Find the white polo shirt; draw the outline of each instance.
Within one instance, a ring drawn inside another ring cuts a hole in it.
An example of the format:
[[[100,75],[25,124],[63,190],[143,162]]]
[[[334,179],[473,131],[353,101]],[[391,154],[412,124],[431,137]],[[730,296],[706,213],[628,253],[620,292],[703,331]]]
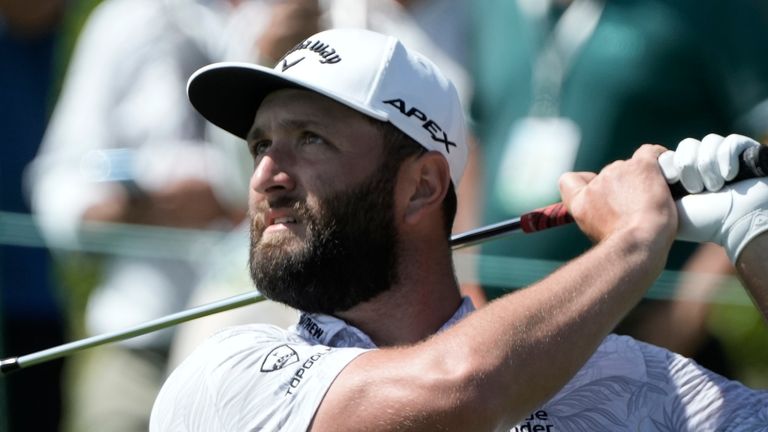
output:
[[[150,430],[154,432],[222,431],[303,431],[307,429],[323,397],[340,371],[357,356],[376,347],[364,333],[336,318],[314,314],[303,314],[298,324],[287,330],[264,324],[240,326],[221,331],[206,342],[172,373],[161,390],[152,412]],[[601,431],[768,431],[768,392],[750,389],[737,382],[727,380],[674,353],[622,336],[608,336],[592,357],[570,382],[552,399],[510,430],[514,432]],[[466,298],[458,311],[442,328],[448,327],[473,310],[471,304]]]

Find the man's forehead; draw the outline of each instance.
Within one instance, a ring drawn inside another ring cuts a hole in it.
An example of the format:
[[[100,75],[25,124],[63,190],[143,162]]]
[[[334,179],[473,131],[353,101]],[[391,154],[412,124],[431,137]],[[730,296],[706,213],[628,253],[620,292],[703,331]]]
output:
[[[278,118],[274,123],[264,124],[267,120],[262,120],[261,124],[257,121],[254,122],[247,136],[247,140],[254,140],[267,134],[271,128],[276,127],[279,129],[288,130],[301,130],[305,129],[322,130],[328,129],[326,122],[321,121],[308,118]]]
[[[256,132],[262,131],[270,125],[275,125],[280,127],[291,128],[313,127],[326,129],[334,127],[343,126],[343,122],[356,121],[370,121],[367,116],[327,97],[314,92],[298,89],[283,89],[271,93],[266,97],[256,112],[249,136]]]

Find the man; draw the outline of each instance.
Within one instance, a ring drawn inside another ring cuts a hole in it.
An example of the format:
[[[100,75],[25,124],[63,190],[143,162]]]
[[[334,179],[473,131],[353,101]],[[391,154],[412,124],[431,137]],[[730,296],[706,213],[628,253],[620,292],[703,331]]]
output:
[[[319,2],[315,0],[283,0],[273,3],[270,13],[253,15],[248,23],[252,25],[259,19],[269,18],[267,26],[258,43],[261,64],[273,65],[287,50],[317,31],[307,31],[313,29],[348,28],[364,28],[397,37],[405,44],[430,58],[454,84],[463,101],[468,100],[470,91],[469,81],[464,67],[467,63],[468,0],[338,0]],[[248,236],[242,234],[250,228],[246,219],[238,228],[228,235],[228,239],[209,254],[213,258],[206,261],[205,267],[213,271],[206,272],[202,283],[195,289],[190,302],[195,306],[250,290],[250,275],[242,262],[248,255]],[[213,333],[225,326],[252,323],[254,315],[284,328],[296,322],[298,314],[281,305],[277,307],[271,302],[261,302],[249,307],[241,308],[189,323],[176,331],[170,363],[176,364]],[[252,162],[241,139],[217,128],[216,143],[224,147],[238,163],[236,167],[243,175],[229,174],[233,178],[242,179],[236,188],[228,189],[231,197],[247,206],[248,181],[252,170]],[[454,230],[467,228],[455,223]],[[264,306],[274,309],[265,313]],[[462,187],[471,186],[462,180]]]
[[[675,354],[623,337],[607,336],[611,329],[640,298],[660,272],[678,228],[677,209],[659,167],[660,146],[643,145],[630,160],[614,163],[599,173],[570,173],[561,178],[562,199],[582,230],[596,242],[595,246],[539,283],[499,299],[476,313],[459,295],[448,239],[455,206],[454,192],[466,160],[466,132],[456,91],[430,61],[389,37],[362,30],[333,30],[316,34],[293,48],[272,70],[245,64],[214,64],[198,71],[187,86],[191,101],[208,120],[246,139],[254,159],[249,205],[251,214],[251,274],[263,294],[304,311],[298,325],[288,331],[264,325],[239,326],[220,332],[203,345],[170,376],[153,407],[151,430],[460,430],[647,430],[651,426],[700,430],[768,423],[768,395],[722,379]],[[721,237],[755,296],[764,288],[765,224],[748,222],[764,220],[768,185],[761,180],[738,183],[740,190],[692,196],[681,205],[681,229],[688,239],[703,241]],[[756,142],[734,135],[669,153],[661,160],[666,176],[694,190],[703,177],[707,189],[718,189],[734,175],[734,156]],[[698,217],[704,199],[710,218]]]

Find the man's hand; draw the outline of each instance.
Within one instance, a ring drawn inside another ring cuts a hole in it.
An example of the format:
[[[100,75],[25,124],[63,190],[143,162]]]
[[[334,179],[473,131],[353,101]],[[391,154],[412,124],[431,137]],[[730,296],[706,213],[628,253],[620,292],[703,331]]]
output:
[[[690,193],[701,193],[706,187],[706,191],[716,191],[721,189],[726,181],[734,179],[739,171],[739,157],[747,148],[760,146],[760,144],[752,139],[741,135],[733,134],[725,138],[716,134],[709,134],[700,141],[691,138],[687,138],[680,142],[676,150],[666,152],[659,157],[659,163],[666,178],[670,184],[680,181],[685,189]]]
[[[744,248],[756,235],[768,230],[768,179],[762,178],[745,180],[723,188],[724,182],[732,179],[738,174],[739,156],[746,148],[761,145],[750,138],[739,135],[730,135],[725,138],[715,134],[709,134],[701,142],[690,138],[681,142],[675,152],[668,152],[660,156],[659,163],[669,183],[679,180],[688,191],[694,194],[684,197],[677,202],[679,221],[678,239],[697,242],[714,242],[724,247],[734,264]],[[705,189],[710,192],[696,194]]]
[[[666,183],[657,163],[659,155],[666,151],[664,147],[653,145],[644,145],[637,150],[631,159],[612,163],[603,169],[598,176],[593,173],[565,173],[560,180],[560,187],[563,201],[583,232],[594,241],[600,241],[620,230],[635,229],[651,238],[664,241],[667,246],[671,245],[677,226],[676,210]]]
[[[681,240],[700,242],[714,242],[724,247],[731,261],[735,263],[743,249],[754,237],[768,229],[768,179],[763,178],[745,180],[716,192],[711,192],[685,196],[677,202],[680,228],[677,238]]]

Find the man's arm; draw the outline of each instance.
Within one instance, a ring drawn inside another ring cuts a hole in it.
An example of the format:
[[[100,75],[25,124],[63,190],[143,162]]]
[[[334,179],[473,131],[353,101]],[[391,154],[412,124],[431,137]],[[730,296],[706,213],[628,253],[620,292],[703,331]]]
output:
[[[768,231],[766,231],[756,237],[746,245],[736,262],[736,266],[739,277],[755,303],[768,322]]]
[[[723,187],[723,183],[734,178],[739,170],[738,157],[744,150],[761,146],[755,140],[739,135],[730,135],[724,138],[711,133],[700,142],[689,138],[681,142],[674,154],[670,152],[661,156],[659,162],[667,180],[679,179],[691,194],[677,201],[679,224],[678,239],[700,242],[712,242],[723,246],[731,262],[735,265],[741,279],[761,312],[768,318],[768,276],[765,265],[768,255],[765,236],[768,229],[768,181],[765,177],[748,179]],[[698,194],[705,188],[708,192]]]
[[[330,388],[315,416],[312,430],[356,430],[365,425],[366,430],[492,430],[502,425],[511,425],[548,399],[575,374],[619,320],[634,306],[662,269],[676,229],[676,213],[665,182],[658,169],[656,159],[663,149],[657,146],[643,146],[630,161],[611,165],[598,176],[583,173],[564,175],[561,185],[564,201],[582,229],[599,243],[595,247],[539,283],[493,302],[448,330],[410,347],[377,350],[362,355],[348,365]]]

